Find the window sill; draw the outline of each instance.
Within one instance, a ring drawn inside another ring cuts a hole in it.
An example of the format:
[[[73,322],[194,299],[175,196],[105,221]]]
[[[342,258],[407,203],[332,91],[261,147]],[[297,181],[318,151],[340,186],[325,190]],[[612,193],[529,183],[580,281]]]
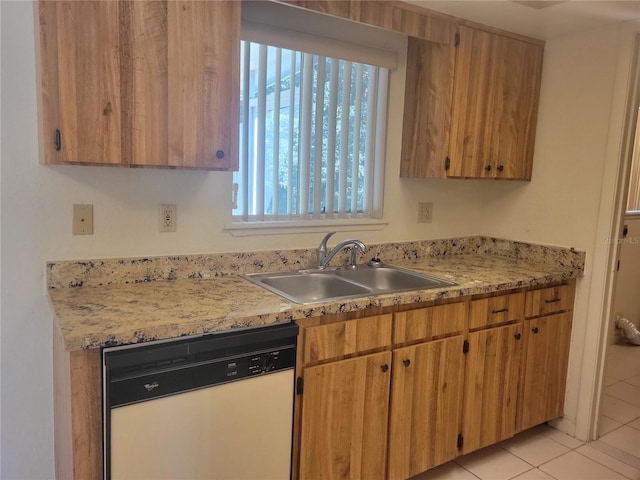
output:
[[[276,235],[296,233],[325,233],[329,230],[342,231],[378,231],[384,229],[388,223],[382,220],[368,219],[337,219],[333,220],[313,220],[293,221],[263,222],[237,222],[225,225],[225,230],[235,237],[253,236],[262,235]]]

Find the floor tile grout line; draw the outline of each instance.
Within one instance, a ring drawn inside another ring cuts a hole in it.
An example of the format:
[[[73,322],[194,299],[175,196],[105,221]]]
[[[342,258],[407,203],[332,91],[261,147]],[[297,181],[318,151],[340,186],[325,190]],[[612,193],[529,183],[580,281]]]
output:
[[[606,456],[637,470],[637,466],[629,463],[620,458],[618,458],[596,447],[596,445],[590,445],[596,442],[591,442],[586,444],[587,445],[605,455]],[[633,477],[628,477],[628,476],[616,471],[604,464],[595,459],[589,457],[580,452],[575,452],[578,454],[594,462],[598,463],[604,467],[622,476],[631,480],[634,480]],[[608,447],[615,448],[618,450],[621,450],[611,445],[607,444]],[[625,454],[629,455],[628,453],[624,452]],[[605,441],[601,443],[606,443]]]
[[[616,397],[605,392],[602,397],[606,396],[610,397],[614,399],[625,403],[636,408],[640,408],[640,406],[629,402],[623,399]]]

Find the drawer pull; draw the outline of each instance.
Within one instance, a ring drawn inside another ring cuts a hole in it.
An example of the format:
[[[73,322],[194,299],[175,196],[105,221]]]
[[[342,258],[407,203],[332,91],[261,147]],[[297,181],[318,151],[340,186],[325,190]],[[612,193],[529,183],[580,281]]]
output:
[[[406,367],[408,367],[411,363],[410,359],[404,359],[403,361],[403,365]]]
[[[382,372],[387,372],[389,368],[390,367],[386,364],[382,364],[380,368],[381,368]]]
[[[539,331],[538,327],[534,327],[533,329],[532,327],[532,332],[535,334],[537,334]]]
[[[561,299],[556,297],[556,298],[548,300],[545,300],[545,303],[549,304],[554,303],[560,302],[561,300]]]
[[[509,309],[507,308],[502,308],[504,309],[496,310],[492,310],[491,313],[494,314],[504,313],[509,311]]]
[[[516,340],[520,340],[521,338],[521,333],[516,333],[514,336]]]

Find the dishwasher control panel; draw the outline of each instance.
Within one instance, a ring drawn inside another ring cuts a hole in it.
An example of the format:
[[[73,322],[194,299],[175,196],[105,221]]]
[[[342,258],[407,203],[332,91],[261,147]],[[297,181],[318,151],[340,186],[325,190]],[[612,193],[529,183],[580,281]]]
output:
[[[295,336],[280,334],[271,339],[264,333],[271,331],[277,333],[285,329],[272,327],[254,332],[247,332],[245,336],[259,339],[248,346],[245,338],[236,338],[239,336],[223,336],[158,345],[154,348],[143,348],[105,353],[107,397],[110,408],[126,405],[196,389],[293,368],[295,364],[296,354]],[[297,335],[297,327],[284,330]]]

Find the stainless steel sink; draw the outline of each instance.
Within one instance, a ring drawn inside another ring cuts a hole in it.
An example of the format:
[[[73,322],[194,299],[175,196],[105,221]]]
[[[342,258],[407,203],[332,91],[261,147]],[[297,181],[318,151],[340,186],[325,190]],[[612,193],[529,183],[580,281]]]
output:
[[[404,270],[394,267],[366,267],[364,268],[348,269],[338,270],[335,272],[338,277],[347,279],[375,290],[397,292],[397,291],[418,290],[436,288],[453,285],[454,283]]]
[[[308,304],[363,296],[414,290],[421,290],[438,288],[455,285],[455,283],[391,266],[369,267],[364,265],[354,269],[349,268],[306,270],[270,273],[250,274],[244,275],[248,280],[292,301],[301,304]]]
[[[328,275],[324,273],[288,272],[284,274],[260,274],[255,276],[247,275],[250,280],[294,302],[303,304],[314,303],[336,298],[366,295],[371,292],[369,288],[356,284],[333,275]]]

